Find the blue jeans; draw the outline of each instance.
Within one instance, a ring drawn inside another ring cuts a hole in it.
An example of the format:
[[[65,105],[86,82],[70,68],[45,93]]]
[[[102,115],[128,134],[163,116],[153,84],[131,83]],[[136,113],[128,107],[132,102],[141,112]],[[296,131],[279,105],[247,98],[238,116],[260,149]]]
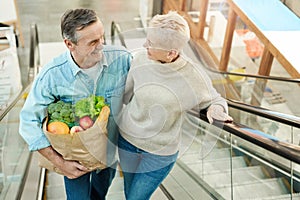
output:
[[[126,200],[148,200],[156,189],[159,187],[160,183],[164,180],[171,170],[177,158],[178,153],[168,156],[162,156],[149,153],[138,148],[131,144],[127,141],[121,136],[119,136],[118,146],[119,148],[120,165],[123,172],[124,178],[124,187]]]
[[[116,163],[112,166],[104,169],[99,172],[95,171],[86,174],[78,178],[74,179],[69,179],[66,177],[64,177],[65,187],[67,198],[67,200],[105,200],[105,197],[113,179],[115,175],[116,171]]]

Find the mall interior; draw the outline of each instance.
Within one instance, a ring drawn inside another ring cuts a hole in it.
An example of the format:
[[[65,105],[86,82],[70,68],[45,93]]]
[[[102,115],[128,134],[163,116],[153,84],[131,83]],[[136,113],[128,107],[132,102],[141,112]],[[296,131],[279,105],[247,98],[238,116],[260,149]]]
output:
[[[183,53],[192,59],[194,63],[208,74],[218,92],[226,99],[233,122],[227,123],[218,122],[212,124],[208,123],[205,113],[187,112],[188,121],[198,131],[191,131],[188,126],[182,128],[182,146],[179,157],[170,173],[152,195],[151,200],[207,200],[276,199],[284,200],[300,199],[300,106],[296,106],[300,96],[300,0],[120,0],[0,0],[0,164],[0,199],[7,200],[21,199],[26,200],[61,200],[66,199],[63,176],[53,171],[39,166],[40,156],[37,151],[29,152],[28,146],[19,133],[19,115],[34,80],[47,62],[67,50],[60,33],[60,18],[67,9],[80,8],[94,9],[102,21],[105,29],[105,45],[122,45],[134,54],[135,50],[141,48],[146,40],[148,22],[155,15],[176,11],[186,19],[190,27],[191,38]],[[107,194],[107,200],[118,200],[125,199],[122,169],[118,167],[117,173]]]

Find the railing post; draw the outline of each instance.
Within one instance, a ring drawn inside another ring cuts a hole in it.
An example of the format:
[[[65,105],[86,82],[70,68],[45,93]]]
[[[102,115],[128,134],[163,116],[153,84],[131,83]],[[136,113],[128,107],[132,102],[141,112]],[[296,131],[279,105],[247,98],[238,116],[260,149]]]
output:
[[[229,62],[231,49],[233,37],[234,32],[236,24],[236,21],[237,15],[232,8],[233,7],[230,7],[228,16],[228,20],[226,30],[223,47],[220,61],[219,70],[223,71],[227,71],[228,64]]]
[[[199,23],[199,39],[203,39],[204,31],[206,24],[206,15],[208,7],[208,0],[202,0],[201,3],[200,8]]]

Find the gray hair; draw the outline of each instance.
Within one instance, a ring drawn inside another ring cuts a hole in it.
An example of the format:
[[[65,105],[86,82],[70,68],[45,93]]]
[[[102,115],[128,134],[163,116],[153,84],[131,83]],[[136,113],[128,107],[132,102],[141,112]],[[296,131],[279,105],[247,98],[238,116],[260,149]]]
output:
[[[75,9],[73,10],[71,9],[66,11],[63,15],[61,19],[61,32],[63,39],[68,39],[75,44],[77,44],[78,40],[78,36],[75,32],[81,30],[98,20],[98,18],[95,11],[90,9]]]
[[[188,24],[186,20],[180,15],[175,11],[171,11],[166,14],[162,15],[157,15],[153,17],[149,23],[149,27],[148,32],[150,34],[157,39],[156,41],[158,42],[160,47],[166,49],[166,50],[173,49],[182,50],[182,49],[186,43],[190,40],[190,29]]]

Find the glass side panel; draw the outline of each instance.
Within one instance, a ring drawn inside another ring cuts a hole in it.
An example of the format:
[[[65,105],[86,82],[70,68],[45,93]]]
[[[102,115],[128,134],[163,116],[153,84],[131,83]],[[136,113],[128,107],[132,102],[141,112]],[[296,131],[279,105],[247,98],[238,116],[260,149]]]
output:
[[[298,190],[292,190],[292,185],[297,186],[299,183],[299,177],[295,176],[299,173],[293,173],[291,168],[292,164],[289,160],[275,154],[260,147],[235,136],[232,136],[234,139],[233,151],[235,155],[239,155],[242,156],[246,163],[246,167],[239,169],[233,169],[232,173],[233,199],[244,199],[247,191],[252,195],[247,194],[247,198],[251,196],[252,199],[258,199],[269,198],[274,199],[278,198],[287,199],[291,198],[291,194],[295,193],[297,196],[300,191]],[[293,184],[291,183],[292,179],[295,179]]]
[[[0,136],[1,154],[1,161],[0,172],[1,176],[0,183],[0,199],[16,199],[16,195],[17,195],[24,177],[25,170],[27,165],[30,154],[26,144],[19,134],[19,113],[24,103],[24,99],[20,99],[19,101],[1,121],[0,124],[0,130],[1,138]]]
[[[291,199],[298,199],[300,191],[299,188],[300,181],[299,166],[282,157],[275,154],[252,143],[246,141],[223,130],[207,123],[194,118],[193,123],[198,126],[198,130],[197,134],[193,135],[193,141],[184,153],[180,157],[178,162],[185,171],[191,171],[190,175],[199,179],[199,183],[204,182],[208,184],[201,185],[211,192],[221,196],[220,199],[261,199],[265,198],[270,199]],[[184,139],[191,136],[189,129],[185,129]]]

